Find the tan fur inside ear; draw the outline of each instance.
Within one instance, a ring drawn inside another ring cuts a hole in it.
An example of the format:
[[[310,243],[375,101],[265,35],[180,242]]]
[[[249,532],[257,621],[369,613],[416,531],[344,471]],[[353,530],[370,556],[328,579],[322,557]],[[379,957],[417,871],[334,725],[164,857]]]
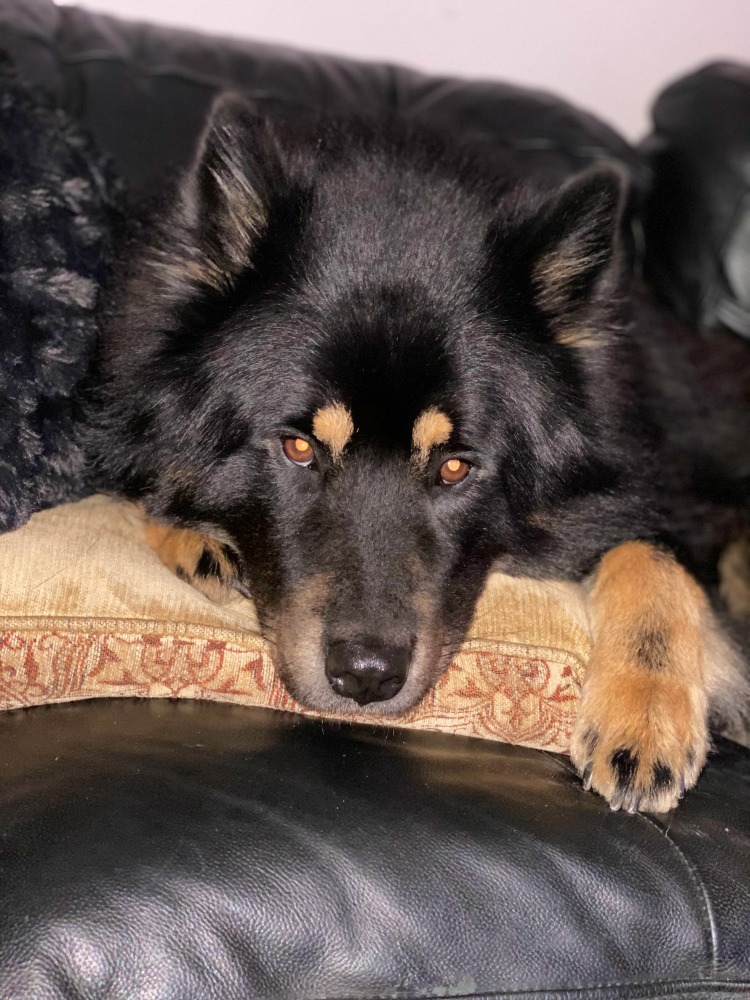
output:
[[[412,444],[420,462],[425,464],[432,448],[438,445],[445,444],[449,439],[453,429],[453,424],[449,417],[443,412],[434,407],[430,407],[421,413],[415,422],[412,435]]]
[[[313,433],[316,439],[328,447],[334,460],[339,460],[354,433],[354,424],[350,411],[342,403],[332,403],[318,410],[313,416]]]
[[[577,322],[575,317],[567,317],[565,311],[570,288],[576,279],[598,263],[600,258],[606,258],[607,253],[572,255],[564,249],[557,248],[540,258],[533,271],[534,284],[537,291],[537,300],[542,310],[555,317],[554,338],[560,344],[578,350],[590,350],[608,343],[610,339],[606,332]]]
[[[580,350],[588,350],[600,346],[607,341],[606,335],[601,331],[584,327],[572,327],[568,329],[564,328],[554,334],[557,342],[566,346]]]
[[[202,285],[220,292],[226,290],[230,283],[230,277],[217,263],[202,254],[199,260],[168,253],[160,247],[154,247],[146,263],[155,277],[167,291],[180,287],[187,280],[196,285]]]
[[[576,247],[579,252],[570,252],[570,248],[563,244],[540,257],[533,269],[533,282],[537,292],[537,301],[542,310],[553,315],[563,312],[568,300],[570,287],[582,276],[607,258],[608,252],[594,253],[580,252],[580,248]]]
[[[558,342],[577,349],[594,346],[599,335],[599,324],[586,320],[585,312],[594,302],[603,303],[619,272],[618,227],[623,181],[618,170],[608,169],[589,171],[570,179],[548,203],[542,221],[547,245],[538,249],[532,266],[531,277],[536,303],[549,320],[551,330]]]
[[[224,171],[213,170],[215,182],[219,191],[224,195],[226,218],[224,238],[225,252],[229,254],[233,266],[239,269],[248,266],[248,248],[253,246],[266,227],[267,217],[266,210],[258,194],[241,167],[230,153],[227,152]]]
[[[221,292],[230,288],[237,274],[253,265],[250,251],[265,228],[267,220],[266,210],[259,196],[237,165],[227,158],[224,172],[212,170],[213,183],[222,197],[221,217],[222,233],[221,252],[193,244],[188,238],[175,242],[171,231],[181,225],[172,218],[163,222],[158,244],[154,244],[145,259],[145,265],[168,294],[183,287],[186,281]],[[189,213],[190,195],[183,192],[183,213]]]

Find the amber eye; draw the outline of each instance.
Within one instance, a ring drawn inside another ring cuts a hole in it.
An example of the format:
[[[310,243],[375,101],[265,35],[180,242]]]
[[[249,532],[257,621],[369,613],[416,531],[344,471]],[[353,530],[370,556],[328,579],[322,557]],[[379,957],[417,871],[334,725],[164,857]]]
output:
[[[454,485],[461,482],[466,479],[470,472],[472,467],[470,463],[456,458],[448,460],[441,465],[439,472],[440,482],[444,485]]]
[[[312,464],[314,457],[314,452],[312,447],[308,441],[302,438],[287,437],[282,440],[282,447],[285,455],[290,461],[299,466],[308,466]]]

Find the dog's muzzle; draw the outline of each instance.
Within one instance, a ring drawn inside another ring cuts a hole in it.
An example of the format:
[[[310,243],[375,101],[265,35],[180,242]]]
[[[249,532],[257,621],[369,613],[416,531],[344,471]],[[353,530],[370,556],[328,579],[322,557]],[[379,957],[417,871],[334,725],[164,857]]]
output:
[[[406,679],[414,646],[392,646],[366,640],[331,641],[326,657],[325,674],[334,691],[343,697],[350,698],[362,705],[377,701],[383,701],[393,698],[402,688]]]

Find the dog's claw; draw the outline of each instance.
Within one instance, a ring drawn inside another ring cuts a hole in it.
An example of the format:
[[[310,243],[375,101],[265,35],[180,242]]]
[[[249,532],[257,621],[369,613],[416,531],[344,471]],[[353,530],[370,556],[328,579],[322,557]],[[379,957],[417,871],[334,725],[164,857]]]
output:
[[[612,797],[610,801],[610,807],[611,811],[619,811],[622,806],[624,801],[625,795],[624,791],[618,790]]]
[[[586,766],[582,774],[582,781],[583,787],[585,791],[589,791],[591,789],[592,779],[593,764],[589,762]]]

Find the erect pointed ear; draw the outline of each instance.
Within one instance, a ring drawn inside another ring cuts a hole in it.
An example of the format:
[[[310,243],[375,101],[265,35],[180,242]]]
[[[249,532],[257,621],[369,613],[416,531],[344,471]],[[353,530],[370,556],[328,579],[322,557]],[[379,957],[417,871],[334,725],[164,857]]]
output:
[[[273,195],[283,184],[286,173],[281,141],[273,125],[258,114],[250,103],[238,95],[224,94],[215,102],[195,160],[182,185],[182,218],[192,233],[200,259],[197,263],[202,270],[201,281],[217,287],[224,286],[251,264],[252,250],[267,228]]]
[[[618,253],[618,231],[625,179],[614,167],[601,167],[579,174],[567,183],[548,201],[534,220],[532,237],[533,257],[531,276],[537,305],[547,317],[553,330],[564,340],[579,321],[582,308],[609,290],[615,276]]]

